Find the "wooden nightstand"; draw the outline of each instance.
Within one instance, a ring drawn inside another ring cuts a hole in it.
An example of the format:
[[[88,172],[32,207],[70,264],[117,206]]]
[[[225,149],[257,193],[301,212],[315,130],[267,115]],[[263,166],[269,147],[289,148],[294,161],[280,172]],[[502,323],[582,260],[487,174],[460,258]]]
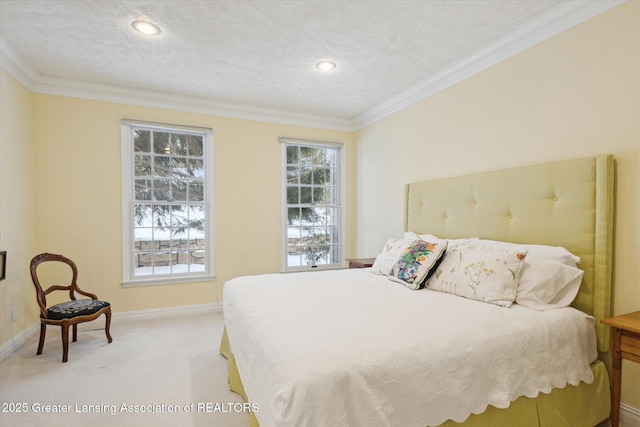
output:
[[[360,258],[356,259],[347,259],[348,264],[348,268],[367,268],[372,266],[375,260],[375,258]]]
[[[619,423],[621,376],[622,359],[627,359],[640,363],[640,311],[635,312],[602,320],[602,323],[609,325],[611,328],[611,355],[612,359],[611,408],[611,427],[618,427]]]

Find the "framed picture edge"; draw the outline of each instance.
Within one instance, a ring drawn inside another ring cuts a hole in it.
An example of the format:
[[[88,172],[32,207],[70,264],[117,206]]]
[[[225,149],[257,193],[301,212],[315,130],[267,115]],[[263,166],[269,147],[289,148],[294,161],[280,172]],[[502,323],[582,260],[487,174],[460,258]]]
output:
[[[6,256],[7,252],[5,251],[0,251],[0,280],[4,280],[6,277]]]

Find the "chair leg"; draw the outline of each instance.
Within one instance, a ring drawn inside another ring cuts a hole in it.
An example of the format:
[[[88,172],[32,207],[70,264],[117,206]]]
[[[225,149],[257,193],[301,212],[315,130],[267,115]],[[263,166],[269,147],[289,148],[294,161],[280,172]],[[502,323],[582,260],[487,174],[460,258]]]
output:
[[[77,340],[77,336],[78,324],[73,324],[72,328],[73,332],[73,336],[72,338],[73,342],[76,342]]]
[[[112,338],[110,334],[111,313],[111,312],[110,308],[109,310],[105,312],[106,321],[105,324],[105,332],[108,339],[108,343],[110,343],[112,342]]]
[[[37,354],[38,355],[42,354],[46,333],[46,325],[45,323],[41,323],[39,343],[38,347]]]
[[[62,362],[64,363],[67,362],[68,358],[69,339],[68,334],[69,326],[71,326],[67,323],[62,323],[61,326],[62,339],[63,347],[63,358]]]

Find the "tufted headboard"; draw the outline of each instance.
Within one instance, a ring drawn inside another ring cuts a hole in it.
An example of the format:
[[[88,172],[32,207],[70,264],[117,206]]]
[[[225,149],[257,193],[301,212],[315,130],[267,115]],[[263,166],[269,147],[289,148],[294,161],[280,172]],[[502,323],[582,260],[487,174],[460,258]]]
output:
[[[430,233],[445,238],[477,237],[511,242],[562,246],[581,258],[579,267],[584,270],[583,283],[572,306],[595,317],[599,351],[605,352],[609,350],[608,326],[600,324],[600,319],[610,316],[613,242],[614,177],[614,160],[610,154],[590,158],[557,162],[457,177],[418,182],[407,185],[405,229],[421,234]]]

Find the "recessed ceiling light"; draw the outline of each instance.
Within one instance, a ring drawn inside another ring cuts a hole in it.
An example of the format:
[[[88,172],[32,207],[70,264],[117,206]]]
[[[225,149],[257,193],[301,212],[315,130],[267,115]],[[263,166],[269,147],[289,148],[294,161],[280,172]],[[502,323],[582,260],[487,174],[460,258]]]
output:
[[[137,20],[132,23],[132,27],[137,31],[144,34],[149,35],[157,35],[161,33],[161,29],[156,25],[147,21]]]
[[[336,67],[336,63],[332,61],[324,60],[320,61],[315,65],[318,70],[323,71],[331,71],[335,69]]]

